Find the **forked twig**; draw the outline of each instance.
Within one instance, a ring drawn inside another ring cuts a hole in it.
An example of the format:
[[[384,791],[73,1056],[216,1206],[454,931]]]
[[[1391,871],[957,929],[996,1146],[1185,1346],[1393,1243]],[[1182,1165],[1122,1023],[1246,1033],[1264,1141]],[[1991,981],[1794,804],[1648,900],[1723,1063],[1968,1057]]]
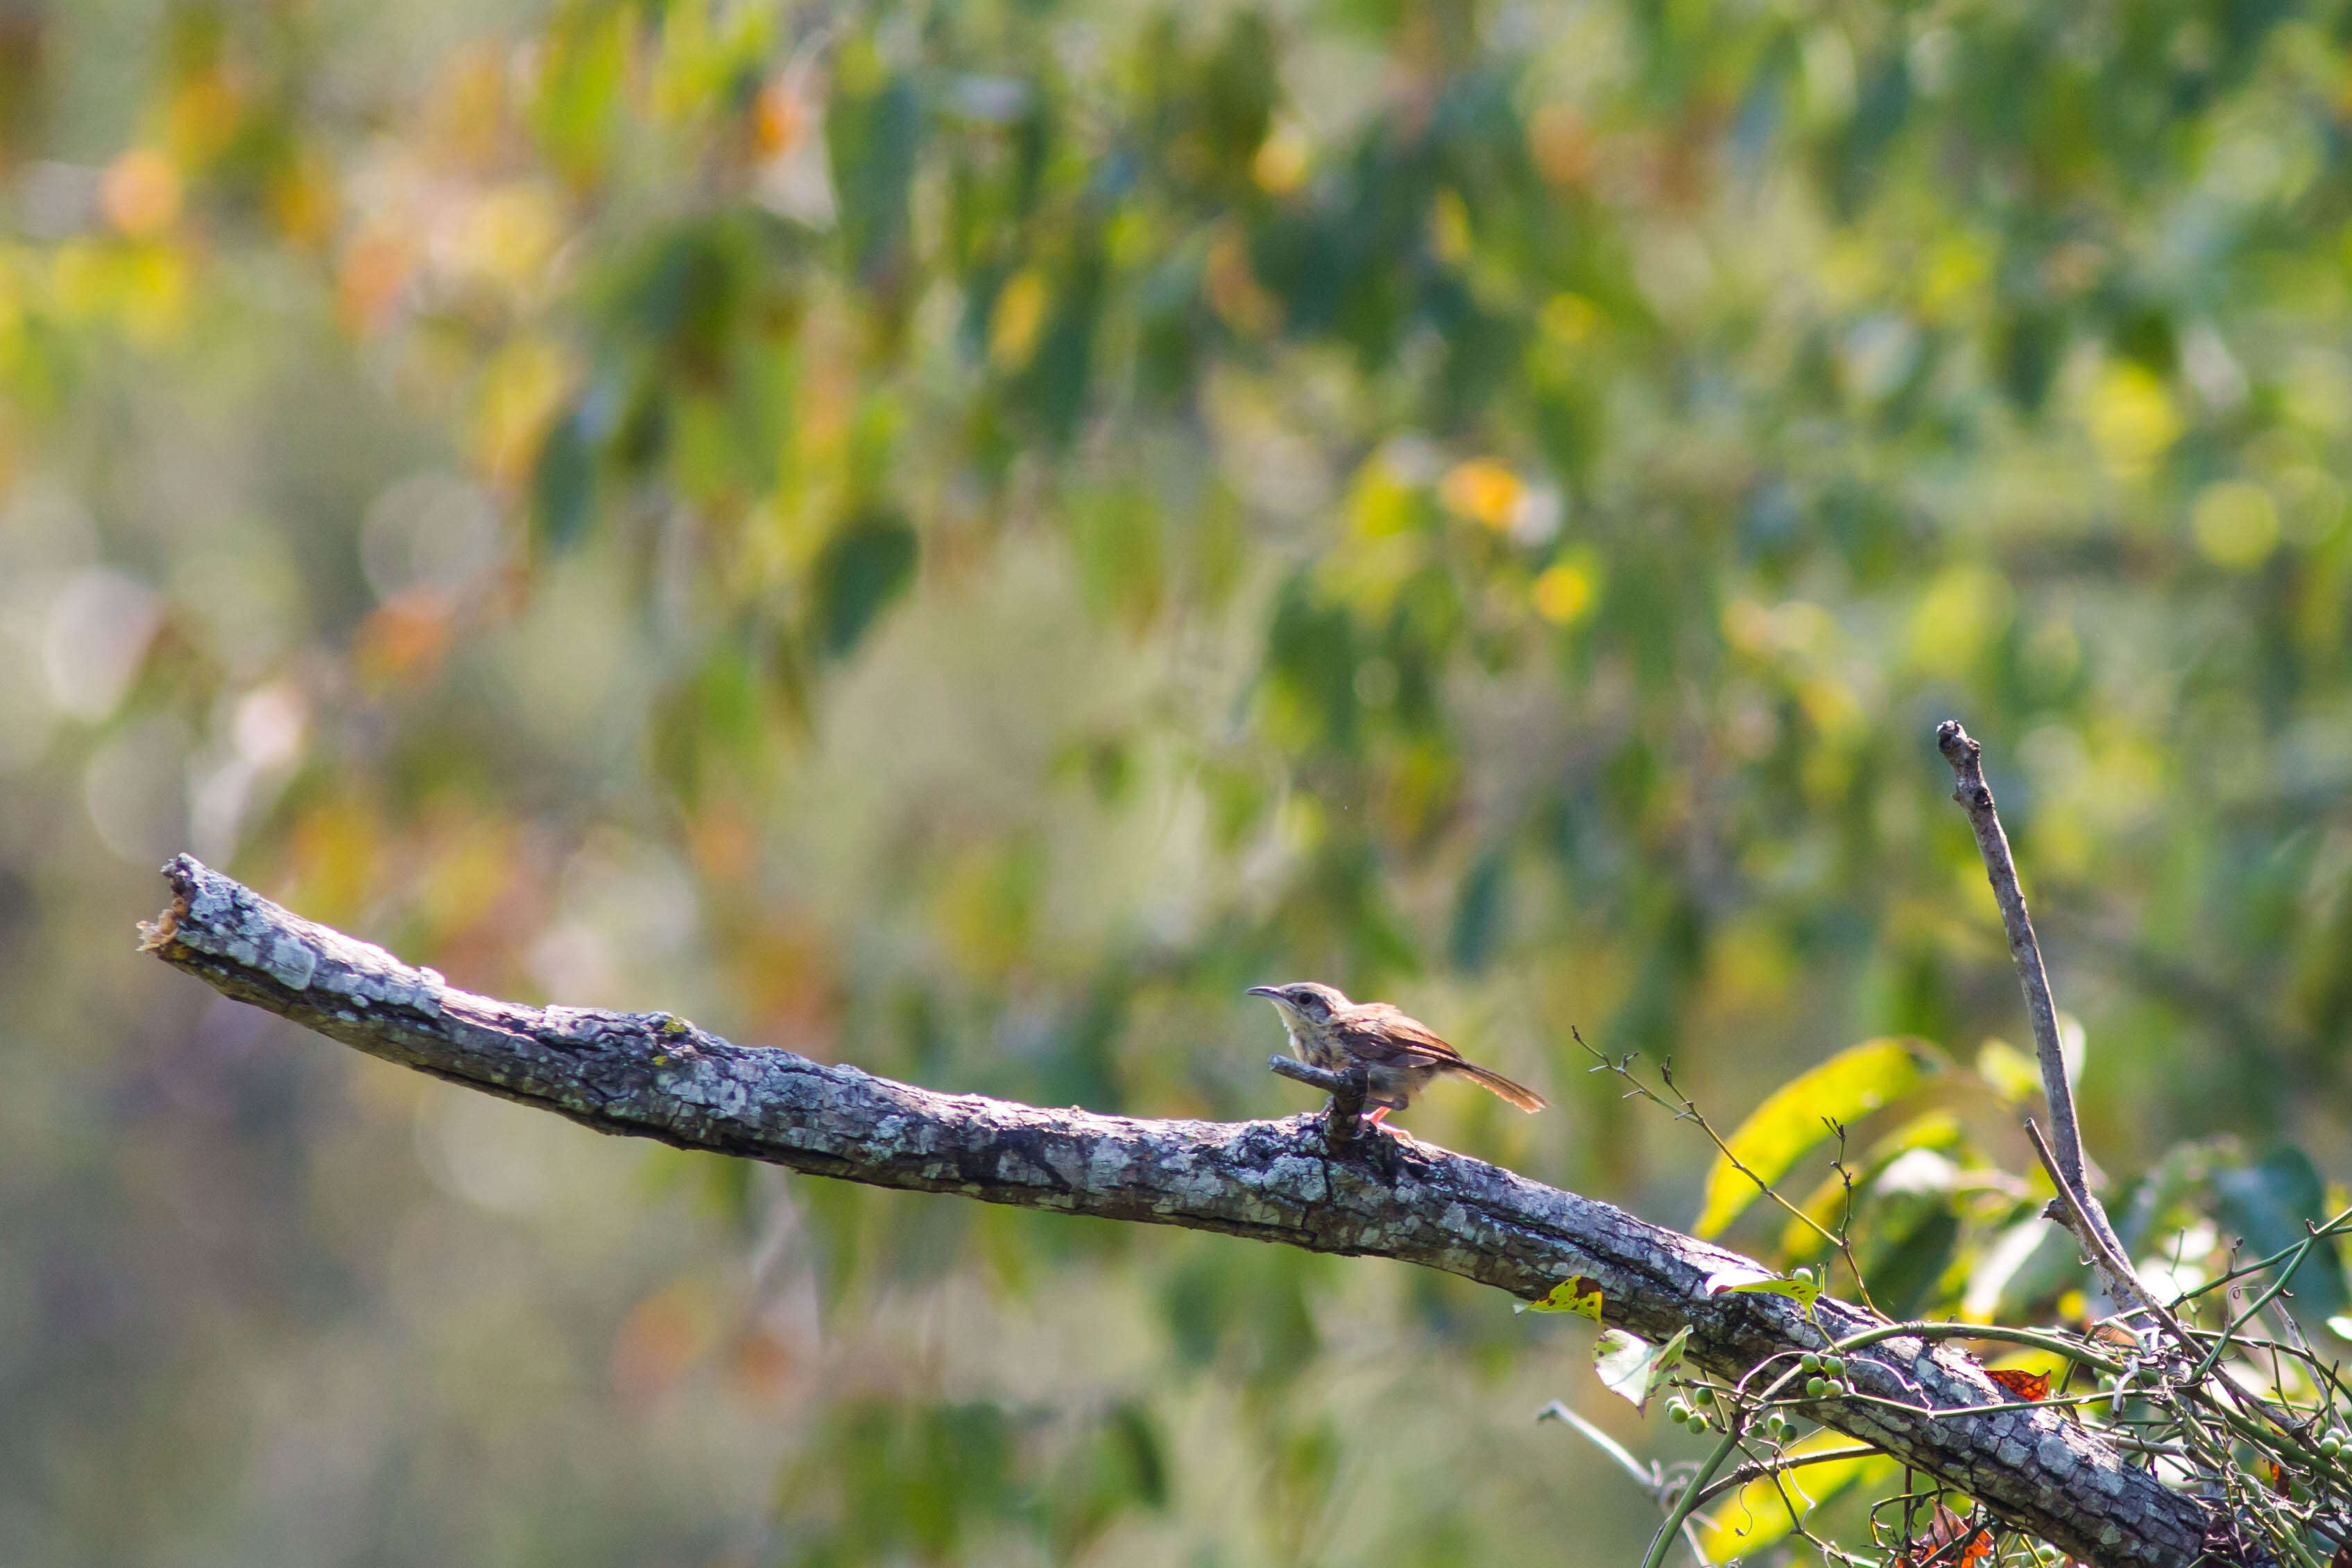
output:
[[[1580,1031],[1570,1028],[1571,1038],[1597,1061],[1588,1071],[1608,1071],[1630,1084],[1625,1098],[1641,1097],[1665,1110],[1677,1120],[1692,1122],[1706,1135],[1727,1165],[1755,1186],[1760,1194],[1809,1229],[1843,1259],[1862,1302],[1874,1312],[1880,1311],[1872,1297],[1843,1224],[1833,1232],[1803,1207],[1790,1200],[1744,1162],[1691,1098],[1674,1082],[1670,1061],[1659,1065],[1661,1080],[1674,1099],[1668,1100],[1642,1082],[1630,1069],[1635,1053],[1613,1059],[1584,1040]],[[1844,1128],[1824,1118],[1839,1140],[1839,1162],[1843,1159]],[[1846,1180],[1848,1222],[1852,1214],[1852,1186],[1850,1176]],[[1842,1163],[1836,1167],[1844,1176]]]

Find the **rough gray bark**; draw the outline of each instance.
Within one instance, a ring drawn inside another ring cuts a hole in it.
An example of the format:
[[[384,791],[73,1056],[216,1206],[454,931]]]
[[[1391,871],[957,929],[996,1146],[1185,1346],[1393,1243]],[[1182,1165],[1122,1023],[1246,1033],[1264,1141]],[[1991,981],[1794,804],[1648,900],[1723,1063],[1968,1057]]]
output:
[[[144,933],[146,948],[219,989],[373,1055],[563,1115],[590,1126],[883,1186],[960,1194],[988,1201],[1212,1230],[1325,1252],[1390,1257],[1455,1273],[1532,1301],[1578,1274],[1600,1283],[1608,1322],[1657,1342],[1689,1325],[1688,1356],[1715,1374],[1736,1377],[1774,1353],[1821,1346],[1881,1322],[1857,1307],[1823,1298],[1811,1324],[1790,1301],[1769,1295],[1706,1292],[1710,1275],[1756,1265],[1735,1253],[1472,1158],[1378,1138],[1335,1155],[1318,1115],[1237,1124],[1129,1119],[935,1092],[772,1049],[737,1047],[671,1015],[521,1006],[470,994],[374,946],[296,916],[184,855],[163,868],[176,898]],[[2174,1568],[2195,1560],[2209,1522],[2203,1504],[2168,1490],[2090,1433],[2045,1410],[1965,1411],[2010,1400],[1965,1354],[1902,1337],[1850,1356],[1849,1381],[1862,1393],[1928,1408],[1916,1412],[1852,1401],[1825,1402],[1805,1412],[1980,1500],[1998,1515],[2091,1563]]]

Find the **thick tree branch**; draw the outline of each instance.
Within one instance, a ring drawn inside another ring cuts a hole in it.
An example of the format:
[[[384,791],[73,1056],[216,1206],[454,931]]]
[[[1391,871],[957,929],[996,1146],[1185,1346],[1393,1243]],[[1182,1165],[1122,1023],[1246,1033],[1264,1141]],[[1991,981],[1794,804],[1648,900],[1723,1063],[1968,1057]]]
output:
[[[1717,1375],[1737,1378],[1769,1356],[1855,1334],[1878,1321],[1857,1307],[1823,1298],[1809,1318],[1780,1296],[1708,1291],[1709,1277],[1755,1265],[1734,1253],[1474,1159],[1398,1140],[1365,1138],[1380,1154],[1334,1154],[1315,1115],[1240,1124],[1136,1120],[939,1093],[773,1050],[737,1047],[670,1015],[520,1006],[467,993],[369,945],[293,915],[184,855],[163,869],[176,899],[144,933],[146,948],[220,989],[371,1054],[598,1127],[883,1186],[961,1194],[988,1201],[1212,1230],[1331,1253],[1384,1256],[1439,1269],[1534,1300],[1578,1274],[1600,1283],[1607,1322],[1658,1342],[1689,1325],[1688,1357]],[[2045,1410],[2020,1409],[1961,1353],[1900,1336],[1850,1355],[1848,1381],[1876,1401],[1826,1401],[1806,1412],[1980,1500],[1997,1514],[2092,1563],[2175,1568],[2195,1559],[2209,1525],[2203,1504],[2165,1488],[2097,1437]]]

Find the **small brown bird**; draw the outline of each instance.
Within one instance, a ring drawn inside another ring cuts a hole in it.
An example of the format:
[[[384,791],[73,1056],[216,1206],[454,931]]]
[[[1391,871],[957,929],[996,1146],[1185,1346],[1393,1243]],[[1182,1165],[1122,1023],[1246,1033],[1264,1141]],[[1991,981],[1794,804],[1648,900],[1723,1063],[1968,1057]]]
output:
[[[1293,1053],[1308,1065],[1340,1072],[1360,1062],[1367,1070],[1370,1092],[1366,1103],[1378,1107],[1370,1120],[1377,1126],[1391,1111],[1402,1112],[1430,1081],[1447,1072],[1465,1076],[1525,1112],[1534,1113],[1546,1107],[1545,1098],[1507,1077],[1465,1060],[1448,1041],[1389,1003],[1353,1003],[1338,988],[1311,981],[1249,988],[1248,994],[1270,999],[1283,1018]]]

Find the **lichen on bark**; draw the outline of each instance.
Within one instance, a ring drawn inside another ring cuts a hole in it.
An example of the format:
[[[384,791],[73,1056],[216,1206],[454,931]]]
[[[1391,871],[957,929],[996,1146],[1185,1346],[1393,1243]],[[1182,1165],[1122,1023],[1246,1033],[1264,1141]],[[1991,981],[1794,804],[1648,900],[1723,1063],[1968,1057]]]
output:
[[[1709,1277],[1755,1263],[1606,1204],[1457,1154],[1369,1137],[1335,1148],[1321,1113],[1235,1124],[1128,1118],[938,1092],[773,1049],[739,1047],[672,1015],[515,1004],[469,993],[368,943],[295,915],[184,854],[163,868],[175,899],[142,933],[142,947],[223,991],[368,1053],[614,1133],[765,1161],[814,1175],[1007,1204],[1209,1230],[1336,1254],[1386,1256],[1457,1274],[1534,1301],[1576,1275],[1600,1283],[1606,1323],[1658,1341],[1689,1326],[1688,1357],[1711,1372],[1735,1378],[1775,1354],[1823,1346],[1881,1322],[1856,1306],[1824,1297],[1809,1315],[1780,1296],[1708,1291]],[[1896,1337],[1848,1358],[1856,1389],[1916,1410],[1852,1400],[1821,1402],[1805,1413],[1977,1498],[1996,1514],[2093,1564],[2179,1568],[2196,1559],[2210,1522],[2203,1504],[2168,1490],[2111,1447],[2047,1411],[1970,1415],[1968,1406],[2006,1404],[2009,1396],[1959,1351]]]

